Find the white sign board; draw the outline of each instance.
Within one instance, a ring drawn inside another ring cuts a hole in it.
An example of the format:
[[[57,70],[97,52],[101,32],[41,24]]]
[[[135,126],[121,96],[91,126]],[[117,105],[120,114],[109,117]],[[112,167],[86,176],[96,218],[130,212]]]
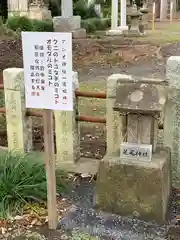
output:
[[[152,158],[152,145],[141,144],[123,143],[120,146],[120,158],[131,159],[137,160],[146,161],[150,162]]]
[[[72,67],[72,33],[60,33],[54,32],[50,33],[42,32],[22,32],[23,59],[24,63],[25,92],[26,98],[26,107],[30,108],[72,111],[73,107],[73,87],[72,80],[73,76]]]

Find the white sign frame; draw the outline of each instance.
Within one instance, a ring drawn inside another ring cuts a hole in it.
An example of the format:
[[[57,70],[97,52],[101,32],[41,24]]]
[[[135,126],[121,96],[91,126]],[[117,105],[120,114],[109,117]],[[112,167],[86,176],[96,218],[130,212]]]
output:
[[[57,32],[22,32],[23,59],[24,65],[24,73],[25,91],[26,107],[29,108],[43,109],[73,111],[73,82],[72,59],[72,33],[66,32],[61,33]]]
[[[144,144],[138,144],[125,142],[120,145],[120,158],[128,160],[134,160],[138,161],[151,162],[152,158],[152,145]],[[137,155],[130,155],[129,151],[132,150],[142,153],[140,152],[144,152],[142,151],[146,152],[148,155],[149,156]],[[126,155],[125,153],[126,150]],[[131,150],[128,150],[129,149]]]

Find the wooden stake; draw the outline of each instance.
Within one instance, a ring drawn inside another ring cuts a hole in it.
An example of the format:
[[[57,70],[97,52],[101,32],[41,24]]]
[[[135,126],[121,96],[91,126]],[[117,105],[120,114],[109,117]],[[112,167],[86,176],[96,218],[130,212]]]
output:
[[[173,17],[173,2],[171,0],[170,7],[170,23],[172,23]]]
[[[155,1],[153,4],[153,10],[152,23],[152,31],[156,30],[155,29]]]
[[[46,170],[47,186],[47,190],[48,210],[48,220],[49,228],[52,229],[56,229],[57,227],[57,218],[56,199],[56,185],[55,166],[55,162],[54,145],[53,126],[53,111],[51,110],[44,110],[44,140],[45,156]]]

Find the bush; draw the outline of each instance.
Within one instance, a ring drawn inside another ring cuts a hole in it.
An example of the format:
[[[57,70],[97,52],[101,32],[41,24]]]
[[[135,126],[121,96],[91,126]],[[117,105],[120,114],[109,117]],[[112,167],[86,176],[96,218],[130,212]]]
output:
[[[46,32],[52,32],[54,31],[53,26],[53,22],[49,20],[44,21],[36,20],[32,20],[33,30],[33,31]]]
[[[109,28],[110,24],[110,20],[109,18],[105,19],[107,18],[102,19],[98,18],[94,18],[90,19],[82,20],[81,25],[81,27],[86,29],[87,33],[92,33],[99,30],[107,30],[105,29]]]
[[[43,21],[41,20],[32,20],[28,18],[23,16],[24,17],[16,16],[11,16],[13,17],[9,17],[6,23],[7,28],[11,29],[11,30],[19,32],[24,31],[30,31],[49,32],[53,31],[53,22],[50,20]]]
[[[94,8],[94,5],[92,4],[88,6],[86,1],[84,0],[80,0],[78,1],[74,4],[74,8],[73,11],[74,15],[80,15],[82,19],[86,19],[91,18],[98,17],[96,12]]]
[[[30,202],[41,202],[46,200],[47,195],[46,180],[46,176],[44,164],[36,161],[36,158],[29,155],[21,155],[17,153],[5,153],[0,156],[0,218],[3,218],[10,214],[16,214],[26,204]],[[58,175],[57,188],[58,191],[63,191],[66,187],[66,183],[62,181],[62,180],[65,175],[62,175],[62,178],[58,177],[61,175]]]
[[[20,29],[22,31],[32,31],[33,29],[33,25],[31,20],[26,17],[22,16],[23,17],[17,16],[12,16],[8,18],[6,24],[8,28],[14,31],[17,31],[15,30]]]

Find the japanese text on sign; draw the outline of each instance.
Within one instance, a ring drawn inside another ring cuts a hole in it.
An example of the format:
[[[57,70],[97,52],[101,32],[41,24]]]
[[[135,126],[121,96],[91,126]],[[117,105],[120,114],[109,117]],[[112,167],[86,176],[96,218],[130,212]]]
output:
[[[132,159],[148,161],[151,161],[152,155],[152,145],[140,144],[134,144],[126,143],[122,143],[120,147],[120,156],[121,158]]]
[[[27,32],[22,32],[23,53],[24,65],[25,88],[26,96],[26,108],[36,108],[58,110],[73,110],[72,75],[72,33],[61,33]]]

